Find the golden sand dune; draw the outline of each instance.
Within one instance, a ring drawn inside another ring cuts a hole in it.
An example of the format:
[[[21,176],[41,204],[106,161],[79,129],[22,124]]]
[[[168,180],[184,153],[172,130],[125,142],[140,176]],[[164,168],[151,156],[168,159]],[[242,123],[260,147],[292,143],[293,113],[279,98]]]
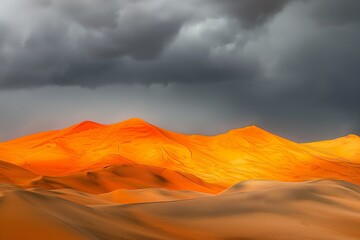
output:
[[[302,239],[332,239],[355,240],[360,239],[360,187],[349,183],[338,181],[323,180],[297,183],[290,183],[266,181],[246,181],[238,184],[218,195],[208,195],[192,199],[158,202],[118,205],[112,203],[102,202],[98,205],[84,205],[57,197],[45,190],[37,192],[2,186],[0,201],[0,240],[29,239],[48,240],[50,235],[52,239],[195,239]],[[158,195],[164,195],[164,190],[159,190]],[[150,194],[156,194],[156,190],[152,189]]]
[[[280,137],[254,126],[234,130],[215,136],[187,135],[175,133],[154,126],[140,119],[131,119],[126,121],[110,125],[104,125],[92,122],[84,122],[62,130],[52,131],[27,136],[0,144],[0,159],[20,166],[42,176],[54,176],[75,175],[85,170],[94,170],[110,165],[135,163],[141,165],[154,166],[174,171],[178,171],[194,175],[208,182],[226,187],[230,186],[241,180],[254,179],[262,179],[286,181],[299,181],[326,178],[338,179],[360,184],[360,165],[358,141],[358,137],[349,138],[345,141],[336,140],[329,143],[323,143],[299,144]]]
[[[356,163],[360,163],[360,137],[353,134],[350,134],[350,135],[343,137],[331,140],[322,141],[304,144],[306,145],[322,151],[325,152],[330,153],[336,156],[347,159],[347,160],[352,161]]]

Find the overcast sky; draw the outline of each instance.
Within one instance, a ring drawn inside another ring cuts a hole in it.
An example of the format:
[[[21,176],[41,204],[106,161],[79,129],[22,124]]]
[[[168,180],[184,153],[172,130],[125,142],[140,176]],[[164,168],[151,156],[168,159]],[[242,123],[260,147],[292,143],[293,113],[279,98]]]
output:
[[[103,123],[114,123],[132,117],[140,117],[151,123],[170,130],[186,133],[217,134],[228,130],[254,124],[265,129],[296,141],[308,141],[338,137],[351,133],[360,134],[360,0],[143,0],[0,0],[0,141],[39,131],[62,128],[84,120],[91,120]]]

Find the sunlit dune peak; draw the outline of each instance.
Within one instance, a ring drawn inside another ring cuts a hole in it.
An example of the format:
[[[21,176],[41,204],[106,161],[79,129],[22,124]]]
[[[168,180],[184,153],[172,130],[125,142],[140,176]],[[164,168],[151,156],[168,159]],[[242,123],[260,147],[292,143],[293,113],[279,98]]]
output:
[[[144,134],[147,135],[161,135],[160,128],[145,121],[145,120],[138,118],[132,118],[121,122],[109,125],[115,128],[114,131],[119,131],[123,134],[130,134],[130,133],[134,134],[133,137],[139,137]]]
[[[255,125],[250,125],[252,126],[249,126],[242,128],[231,130],[228,133],[232,135],[236,135],[237,137],[241,136],[239,137],[253,138],[267,140],[272,140],[280,138],[276,135],[261,128]]]
[[[140,118],[131,118],[126,120],[125,120],[119,123],[119,124],[123,124],[126,125],[124,124],[134,125],[132,124],[137,125],[151,125],[151,124]]]
[[[140,118],[130,118],[116,123],[110,124],[108,125],[111,126],[126,127],[130,126],[135,127],[145,127],[154,126],[144,120]]]
[[[353,139],[356,140],[354,139],[360,140],[360,137],[358,135],[352,134],[349,134],[343,138]]]
[[[92,121],[87,121],[89,120],[78,123],[72,126],[67,129],[66,130],[67,133],[76,133],[92,129],[97,128],[104,126],[105,125]]]
[[[235,133],[239,133],[253,135],[268,134],[272,134],[265,130],[255,125],[252,125],[248,126],[241,128],[231,130],[228,132]]]
[[[144,120],[139,118],[131,118],[117,123],[111,124],[102,124],[92,121],[84,121],[74,125],[66,129],[65,130],[66,134],[75,134],[90,130],[98,129],[102,127],[106,127],[108,129],[112,128],[114,132],[115,131],[118,130],[123,130],[127,131],[130,130],[136,132],[157,132],[158,130],[157,126],[152,125]]]

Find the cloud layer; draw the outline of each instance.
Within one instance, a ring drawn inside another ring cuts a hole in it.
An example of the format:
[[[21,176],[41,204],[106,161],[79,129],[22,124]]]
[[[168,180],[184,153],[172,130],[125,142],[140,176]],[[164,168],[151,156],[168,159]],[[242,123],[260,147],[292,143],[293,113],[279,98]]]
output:
[[[181,1],[149,0],[130,1],[126,0],[111,0],[107,1],[95,0],[65,1],[37,0],[28,1],[22,0],[3,0],[1,10],[0,25],[3,33],[0,45],[3,67],[0,73],[0,87],[7,88],[28,87],[46,85],[66,85],[99,86],[111,83],[141,83],[145,84],[177,82],[184,83],[251,79],[259,73],[261,67],[258,56],[246,53],[246,46],[259,37],[256,28],[261,26],[284,7],[288,1],[281,0],[271,1],[258,0],[232,1],[228,0],[222,1],[189,0]]]
[[[56,86],[100,88],[116,84],[127,88],[136,85],[150,86],[160,84],[166,92],[194,91],[199,94],[193,101],[200,102],[218,94],[228,110],[229,122],[233,122],[245,113],[256,118],[256,123],[268,128],[285,132],[299,139],[308,139],[312,134],[295,133],[291,130],[296,126],[302,127],[317,126],[319,137],[328,128],[333,128],[335,133],[352,131],[356,133],[360,132],[360,46],[360,2],[356,0],[319,0],[315,1],[299,0],[222,0],[187,0],[179,1],[157,0],[77,0],[1,0],[0,8],[0,92],[27,89],[52,86],[59,90]]]

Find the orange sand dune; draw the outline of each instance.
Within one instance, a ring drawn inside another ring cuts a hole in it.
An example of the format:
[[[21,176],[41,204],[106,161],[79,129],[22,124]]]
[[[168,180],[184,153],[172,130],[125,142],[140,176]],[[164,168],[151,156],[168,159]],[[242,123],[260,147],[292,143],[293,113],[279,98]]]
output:
[[[197,177],[190,174],[178,172],[162,168],[131,163],[118,165],[114,165],[102,168],[80,172],[65,176],[56,176],[52,177],[46,176],[39,176],[25,169],[7,162],[0,161],[0,183],[11,183],[24,188],[59,189],[66,188],[80,191],[88,193],[105,193],[120,189],[131,189],[158,188],[182,190],[191,189],[195,191],[210,193],[220,192],[223,188],[203,181]]]
[[[15,165],[8,162],[0,161],[0,183],[9,183],[16,184],[20,185],[25,184],[33,180],[38,177],[40,177],[36,174],[32,173],[32,172],[21,167]]]
[[[296,240],[311,239],[320,240],[327,239],[360,240],[360,187],[349,183],[338,181],[323,180],[318,181],[291,183],[264,181],[248,181],[240,183],[218,195],[209,195],[191,199],[170,201],[119,205],[103,201],[98,204],[85,205],[57,197],[45,190],[40,191],[24,190],[3,186],[0,193],[0,240],[27,239],[59,239],[176,239],[246,239],[259,240],[292,239]],[[151,194],[156,194],[156,189],[151,189]],[[159,190],[159,195],[164,195],[164,190]]]
[[[49,177],[42,177],[22,186],[26,188],[33,187],[44,189],[53,189],[68,188],[90,193],[104,193],[119,189],[127,189],[158,188],[185,190],[190,189],[195,191],[212,193],[219,192],[222,188],[212,184],[207,183],[200,179],[192,175],[161,168],[136,164],[124,164],[120,165],[115,165],[99,169],[88,171],[83,171],[79,173],[65,176]]]
[[[0,159],[20,166],[42,176],[60,176],[72,174],[76,174],[80,171],[96,169],[115,164],[134,163],[164,168],[175,171],[180,171],[197,176],[206,181],[226,187],[242,180],[253,179],[270,179],[284,181],[299,181],[324,178],[340,179],[355,183],[360,183],[360,168],[359,149],[357,143],[353,143],[352,137],[347,140],[345,150],[343,141],[334,141],[329,145],[323,143],[299,144],[277,136],[254,126],[234,130],[215,136],[185,135],[171,132],[154,126],[140,119],[132,119],[111,125],[104,125],[92,122],[84,122],[62,130],[53,131],[31,135],[0,144]],[[358,137],[354,137],[354,141],[358,141]]]

